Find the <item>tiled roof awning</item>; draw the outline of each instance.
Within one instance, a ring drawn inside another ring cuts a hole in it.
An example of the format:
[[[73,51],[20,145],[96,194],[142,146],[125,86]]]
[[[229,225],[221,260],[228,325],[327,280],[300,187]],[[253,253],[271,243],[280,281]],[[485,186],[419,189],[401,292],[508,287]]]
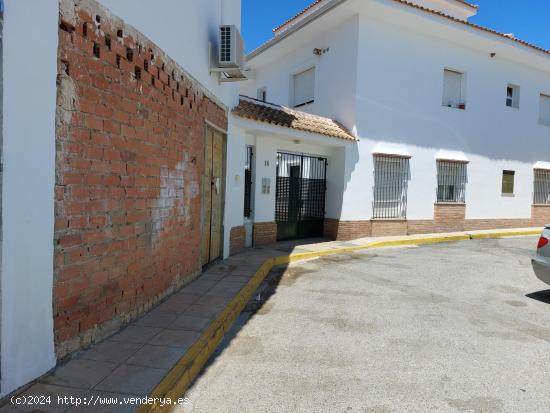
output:
[[[288,128],[351,141],[359,140],[348,130],[338,122],[331,119],[295,110],[282,106],[265,102],[245,96],[241,96],[238,106],[233,109],[233,114],[239,117],[265,123]]]

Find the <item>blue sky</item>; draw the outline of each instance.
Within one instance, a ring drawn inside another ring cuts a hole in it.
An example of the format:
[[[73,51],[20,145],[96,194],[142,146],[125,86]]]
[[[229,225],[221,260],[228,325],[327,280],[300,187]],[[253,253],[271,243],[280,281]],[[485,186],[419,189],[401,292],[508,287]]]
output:
[[[550,50],[550,0],[478,0],[472,2],[479,5],[479,14],[469,21],[477,24],[494,29],[501,32],[512,33],[517,37]],[[314,0],[279,0],[275,1],[255,0],[242,0],[242,30],[246,43],[247,52],[252,50],[272,37],[272,29],[309,5]]]

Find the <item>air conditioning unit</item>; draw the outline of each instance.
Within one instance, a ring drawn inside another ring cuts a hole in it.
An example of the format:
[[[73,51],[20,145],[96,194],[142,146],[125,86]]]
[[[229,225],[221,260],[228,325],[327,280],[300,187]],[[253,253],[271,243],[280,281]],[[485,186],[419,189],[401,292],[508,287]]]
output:
[[[220,82],[241,81],[246,79],[244,72],[244,45],[239,31],[235,25],[221,25],[219,31],[217,61],[217,67],[211,68],[211,71],[219,73],[220,78]]]

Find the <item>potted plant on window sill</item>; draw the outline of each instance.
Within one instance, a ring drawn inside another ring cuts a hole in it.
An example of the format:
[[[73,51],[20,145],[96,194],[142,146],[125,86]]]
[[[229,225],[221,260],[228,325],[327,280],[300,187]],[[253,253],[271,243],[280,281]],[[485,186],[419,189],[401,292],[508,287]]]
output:
[[[466,109],[466,105],[465,103],[461,103],[457,105],[458,109],[464,110]]]

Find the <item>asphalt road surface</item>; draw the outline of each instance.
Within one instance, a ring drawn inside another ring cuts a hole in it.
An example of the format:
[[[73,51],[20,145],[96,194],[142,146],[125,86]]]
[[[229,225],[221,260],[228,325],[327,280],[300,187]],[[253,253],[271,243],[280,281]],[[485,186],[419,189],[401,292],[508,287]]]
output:
[[[529,263],[537,242],[535,237],[472,241],[416,247],[380,249],[355,254],[334,256],[291,265],[285,269],[273,293],[256,312],[243,314],[237,326],[187,393],[189,404],[179,408],[181,412],[550,412],[550,292],[550,288],[536,279]]]

